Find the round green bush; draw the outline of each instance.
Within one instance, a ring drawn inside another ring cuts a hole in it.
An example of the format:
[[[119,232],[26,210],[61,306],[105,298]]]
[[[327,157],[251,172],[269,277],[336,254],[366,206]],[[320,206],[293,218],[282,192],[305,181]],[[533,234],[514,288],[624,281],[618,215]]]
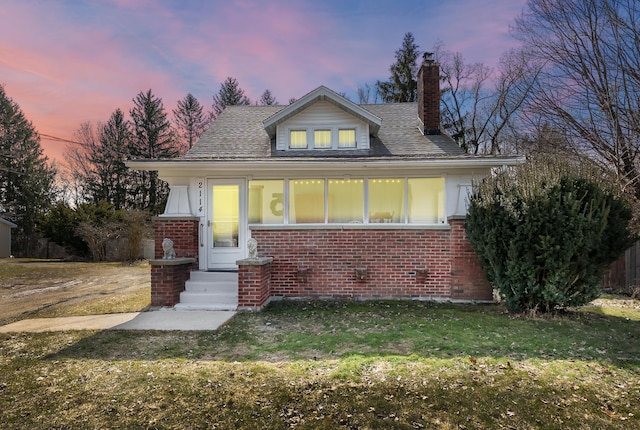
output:
[[[604,272],[636,239],[629,229],[632,213],[631,205],[625,197],[608,184],[592,169],[577,168],[568,164],[547,162],[527,164],[495,175],[474,186],[472,194],[466,224],[467,235],[478,255],[489,281],[504,300],[508,310],[519,312],[529,310],[547,312],[566,307],[583,305],[598,297]]]

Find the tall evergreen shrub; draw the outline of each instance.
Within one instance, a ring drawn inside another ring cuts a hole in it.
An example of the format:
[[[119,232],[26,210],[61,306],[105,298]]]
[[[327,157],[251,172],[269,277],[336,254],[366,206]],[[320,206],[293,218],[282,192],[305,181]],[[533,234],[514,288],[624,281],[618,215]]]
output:
[[[636,239],[629,229],[632,213],[630,202],[594,169],[547,160],[520,166],[488,178],[475,186],[471,198],[466,225],[467,235],[479,257],[490,282],[505,301],[507,308],[512,311],[536,310],[547,312],[563,307],[584,305],[600,294],[599,286],[605,270]]]

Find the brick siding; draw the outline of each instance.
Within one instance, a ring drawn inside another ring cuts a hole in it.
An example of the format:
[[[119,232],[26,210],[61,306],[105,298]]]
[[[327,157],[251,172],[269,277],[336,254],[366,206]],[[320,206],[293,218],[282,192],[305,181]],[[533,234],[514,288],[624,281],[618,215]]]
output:
[[[427,229],[423,230],[403,229],[318,229],[308,230],[286,229],[252,229],[252,237],[258,241],[258,255],[273,257],[270,284],[271,296],[280,297],[400,298],[491,300],[493,292],[480,268],[477,258],[464,234],[464,220],[451,218],[450,229]]]

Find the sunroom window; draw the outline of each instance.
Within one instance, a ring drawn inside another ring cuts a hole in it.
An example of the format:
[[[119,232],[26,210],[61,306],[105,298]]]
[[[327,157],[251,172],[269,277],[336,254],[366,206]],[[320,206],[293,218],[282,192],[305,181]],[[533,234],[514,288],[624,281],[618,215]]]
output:
[[[328,223],[362,223],[364,215],[364,184],[362,179],[352,179],[346,180],[330,179],[328,183]]]
[[[289,180],[289,223],[293,224],[300,223],[325,223],[324,210],[325,205],[324,200],[325,194],[324,179],[307,179],[303,180]]]
[[[249,180],[248,206],[248,219],[250,224],[369,224],[400,224],[431,225],[444,224],[446,219],[445,206],[445,178],[414,178],[400,177],[346,178],[286,179]]]
[[[368,179],[368,191],[369,223],[403,223],[405,219],[404,212],[405,207],[404,196],[405,178],[385,178],[381,179]]]
[[[284,180],[253,180],[249,182],[248,205],[248,222],[254,224],[284,224]]]

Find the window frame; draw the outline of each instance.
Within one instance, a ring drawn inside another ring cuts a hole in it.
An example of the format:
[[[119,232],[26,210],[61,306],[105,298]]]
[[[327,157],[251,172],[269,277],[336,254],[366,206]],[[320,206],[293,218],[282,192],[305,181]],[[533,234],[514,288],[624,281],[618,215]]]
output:
[[[287,128],[287,140],[286,144],[287,150],[299,151],[328,150],[338,151],[353,150],[359,149],[358,135],[359,127],[356,125],[340,125],[330,126],[300,125],[293,127]],[[339,142],[340,131],[353,131],[354,139],[352,146],[341,146]],[[330,132],[330,146],[316,146],[316,132]],[[306,132],[306,147],[301,147],[292,146],[292,134]]]
[[[358,145],[357,133],[357,129],[355,128],[340,127],[337,131],[338,135],[337,144],[337,149],[357,149]],[[353,131],[353,145],[347,146],[341,146],[340,141],[340,132],[343,131]]]
[[[284,189],[284,205],[283,224],[262,224],[252,223],[248,225],[259,227],[268,226],[284,228],[294,228],[302,226],[322,227],[339,226],[354,226],[372,228],[415,228],[426,227],[433,228],[449,226],[447,219],[447,183],[446,176],[391,175],[379,176],[364,175],[355,177],[348,176],[322,176],[318,175],[311,177],[290,177],[268,178],[256,177],[249,180],[263,181],[270,180],[282,180]],[[363,223],[343,223],[329,222],[329,181],[347,179],[354,180],[363,180]],[[305,180],[324,180],[324,221],[317,223],[290,223],[290,187],[291,181],[302,181]],[[369,180],[401,179],[403,183],[403,215],[400,222],[380,223],[371,222],[369,211]],[[423,179],[442,179],[442,189],[436,193],[442,193],[442,197],[437,197],[439,203],[435,210],[438,215],[435,223],[411,223],[409,211],[409,180],[414,178]]]
[[[289,149],[294,150],[305,150],[309,149],[309,133],[308,129],[304,128],[291,128],[293,129],[289,129],[288,136],[288,145]],[[300,133],[300,134],[304,133],[305,139],[305,145],[304,147],[292,146],[292,135],[295,133]]]

